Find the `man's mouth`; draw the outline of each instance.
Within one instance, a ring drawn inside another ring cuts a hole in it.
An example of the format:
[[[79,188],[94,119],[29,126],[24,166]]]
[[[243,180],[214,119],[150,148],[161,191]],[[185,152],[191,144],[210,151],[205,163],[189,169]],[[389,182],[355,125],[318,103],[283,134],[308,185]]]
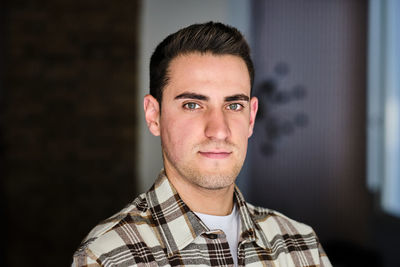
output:
[[[215,159],[224,159],[230,156],[232,152],[220,151],[199,151],[200,155],[201,155],[208,158]]]

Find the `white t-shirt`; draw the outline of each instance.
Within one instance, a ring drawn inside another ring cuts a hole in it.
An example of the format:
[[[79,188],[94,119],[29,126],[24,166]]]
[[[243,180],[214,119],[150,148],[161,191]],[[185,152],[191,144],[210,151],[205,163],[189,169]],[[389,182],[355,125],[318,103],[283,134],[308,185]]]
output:
[[[210,230],[221,230],[225,233],[234,262],[235,266],[237,266],[237,252],[240,230],[240,219],[238,211],[235,203],[231,214],[224,216],[219,216],[211,215],[195,212],[195,213],[205,224]]]

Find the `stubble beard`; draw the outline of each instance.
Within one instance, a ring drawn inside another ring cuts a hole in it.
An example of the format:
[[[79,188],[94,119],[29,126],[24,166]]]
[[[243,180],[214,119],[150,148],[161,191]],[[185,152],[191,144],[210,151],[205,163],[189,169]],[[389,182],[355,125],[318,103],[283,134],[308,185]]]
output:
[[[199,167],[194,160],[186,162],[182,162],[181,160],[177,159],[170,154],[166,148],[162,147],[163,151],[163,160],[165,165],[167,160],[170,167],[174,168],[178,175],[183,179],[195,186],[203,189],[212,190],[218,190],[226,188],[232,185],[235,181],[242,167],[244,160],[238,160],[231,168],[223,170],[224,166],[218,166],[218,163],[209,170],[200,169],[200,165]]]
[[[206,172],[195,168],[191,168],[188,166],[180,166],[177,170],[181,177],[193,184],[204,189],[211,190],[218,190],[226,188],[230,186],[234,183],[241,168],[241,166],[235,165],[229,171],[219,172],[217,168],[214,172]]]

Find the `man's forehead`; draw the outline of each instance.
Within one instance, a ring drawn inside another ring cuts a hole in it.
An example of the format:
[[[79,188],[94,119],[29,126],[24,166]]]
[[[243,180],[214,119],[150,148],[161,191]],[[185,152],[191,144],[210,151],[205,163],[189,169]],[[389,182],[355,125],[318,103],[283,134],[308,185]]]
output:
[[[183,97],[201,100],[217,99],[221,99],[238,98],[232,96],[241,95],[245,95],[248,99],[251,93],[250,86],[250,79],[246,64],[242,58],[232,55],[216,55],[209,53],[199,54],[201,53],[190,53],[188,54],[180,55],[173,59],[170,64],[168,70],[167,82],[163,90],[163,95],[169,99],[182,99]],[[246,97],[241,97],[240,100],[245,100]]]
[[[209,52],[202,53],[194,51],[196,52],[191,52],[177,55],[168,63],[167,73],[170,74],[172,68],[174,68],[178,61],[181,67],[186,68],[190,68],[190,67],[194,68],[198,65],[195,63],[212,60],[221,62],[223,61],[227,62],[227,65],[231,64],[232,61],[241,62],[238,64],[242,65],[242,72],[248,75],[250,80],[250,76],[245,60],[239,56],[230,54],[216,54]]]

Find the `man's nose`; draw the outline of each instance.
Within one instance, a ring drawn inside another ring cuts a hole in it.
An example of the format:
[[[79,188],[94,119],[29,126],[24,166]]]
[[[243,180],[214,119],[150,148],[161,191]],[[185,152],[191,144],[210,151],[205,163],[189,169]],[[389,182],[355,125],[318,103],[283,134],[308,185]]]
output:
[[[230,130],[226,116],[222,110],[211,110],[207,115],[206,121],[205,134],[208,138],[218,140],[226,140],[231,134]]]

